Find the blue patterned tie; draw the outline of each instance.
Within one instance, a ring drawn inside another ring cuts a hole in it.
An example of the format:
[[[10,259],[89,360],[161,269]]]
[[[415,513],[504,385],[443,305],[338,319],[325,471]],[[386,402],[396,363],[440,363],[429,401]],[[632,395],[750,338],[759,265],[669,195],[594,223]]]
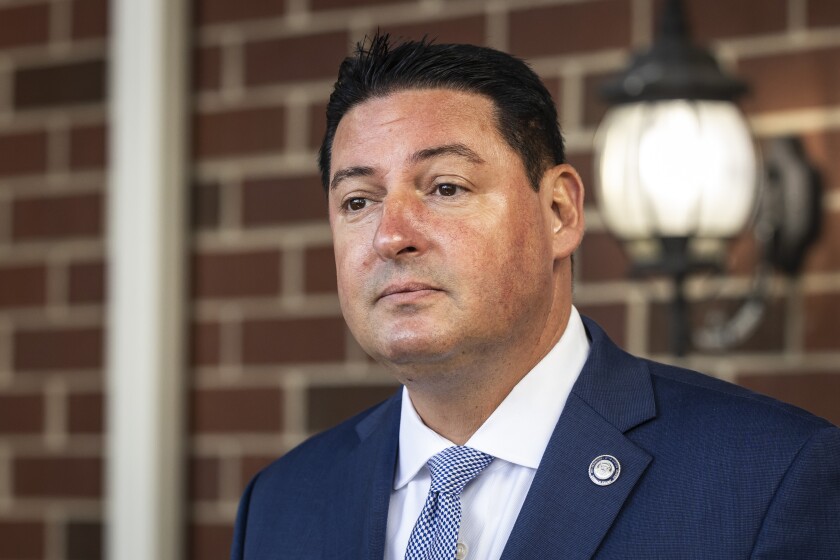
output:
[[[427,464],[431,472],[432,481],[427,499],[410,537],[404,560],[454,560],[461,518],[461,510],[460,495],[465,485],[490,464],[494,457],[465,446],[454,446],[446,449],[431,458]]]

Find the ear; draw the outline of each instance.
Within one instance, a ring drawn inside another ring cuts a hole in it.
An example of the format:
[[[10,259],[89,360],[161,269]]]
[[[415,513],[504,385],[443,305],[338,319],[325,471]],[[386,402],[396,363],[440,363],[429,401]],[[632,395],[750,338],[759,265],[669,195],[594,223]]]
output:
[[[539,187],[546,190],[545,196],[551,199],[547,201],[550,206],[554,254],[556,260],[568,258],[575,251],[582,241],[584,230],[584,186],[578,173],[570,164],[560,164],[547,170]]]

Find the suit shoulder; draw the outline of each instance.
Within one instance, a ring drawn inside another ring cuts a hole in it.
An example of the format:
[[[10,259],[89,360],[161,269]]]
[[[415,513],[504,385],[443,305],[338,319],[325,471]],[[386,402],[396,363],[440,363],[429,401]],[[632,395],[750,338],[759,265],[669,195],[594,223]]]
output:
[[[704,412],[718,416],[723,421],[733,420],[738,425],[748,426],[756,422],[766,428],[772,426],[797,431],[806,436],[827,427],[833,427],[830,422],[798,407],[758,393],[726,381],[698,372],[655,362],[647,361],[650,372],[661,401],[679,401],[688,413],[700,414]]]
[[[398,395],[371,407],[327,430],[310,437],[264,468],[259,475],[262,484],[272,481],[298,479],[302,476],[313,478],[320,476],[337,460],[351,452],[358,444],[377,424],[396,409],[398,414],[400,400]]]

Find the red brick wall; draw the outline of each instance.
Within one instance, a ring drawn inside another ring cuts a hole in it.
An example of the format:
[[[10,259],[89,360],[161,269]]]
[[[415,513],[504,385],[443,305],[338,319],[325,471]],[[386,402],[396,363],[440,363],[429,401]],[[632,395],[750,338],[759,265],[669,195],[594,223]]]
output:
[[[0,0],[0,559],[100,558],[104,461],[103,446],[104,243],[107,41],[107,4],[105,0]]]
[[[315,155],[323,130],[323,111],[338,64],[355,41],[380,26],[396,35],[487,44],[528,58],[555,94],[572,161],[591,185],[591,137],[604,108],[595,95],[602,77],[621,67],[630,49],[649,42],[659,0],[503,0],[494,3],[358,0],[194,0],[192,247],[190,362],[189,558],[225,558],[238,496],[253,472],[309,435],[392,393],[394,384],[353,342],[340,318],[324,201],[317,178]],[[103,423],[104,253],[105,94],[107,6],[106,0],[0,0],[0,558],[100,558]],[[824,229],[798,280],[774,279],[767,322],[745,346],[723,356],[693,355],[687,364],[781,397],[840,422],[840,185],[840,5],[834,0],[690,0],[689,9],[697,35],[714,47],[723,61],[751,82],[753,92],[743,103],[760,138],[790,133],[801,135],[826,178]],[[578,258],[577,303],[581,310],[600,321],[617,341],[637,353],[663,357],[667,342],[665,283],[628,281],[622,249],[603,231],[592,203],[588,204],[589,233]],[[747,288],[744,273],[722,287],[728,305]],[[690,286],[693,298],[718,287],[701,282]]]

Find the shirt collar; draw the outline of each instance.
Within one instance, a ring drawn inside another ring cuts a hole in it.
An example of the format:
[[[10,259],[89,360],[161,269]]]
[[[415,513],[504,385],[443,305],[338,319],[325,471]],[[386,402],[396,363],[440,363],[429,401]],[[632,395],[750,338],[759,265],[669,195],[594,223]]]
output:
[[[533,469],[537,468],[569,394],[589,354],[589,342],[579,313],[573,306],[568,324],[561,338],[549,352],[515,387],[469,440],[466,445],[505,461]],[[403,388],[397,470],[394,482],[394,490],[403,487],[417,475],[431,457],[454,444],[430,429],[423,423],[412,404],[406,388]]]

